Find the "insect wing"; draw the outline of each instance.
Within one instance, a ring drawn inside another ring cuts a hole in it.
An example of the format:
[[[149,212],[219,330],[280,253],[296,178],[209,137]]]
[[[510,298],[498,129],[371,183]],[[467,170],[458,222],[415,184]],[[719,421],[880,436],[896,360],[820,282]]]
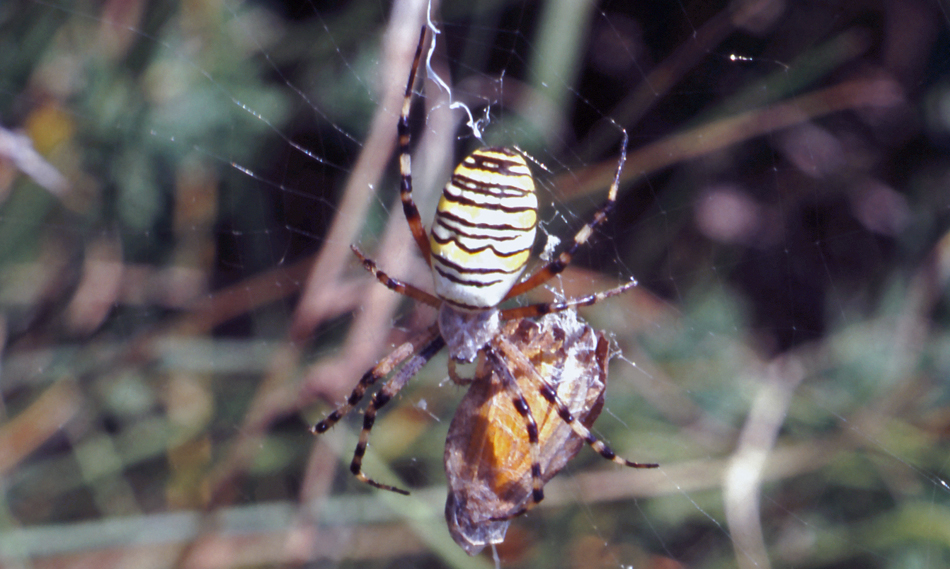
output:
[[[476,555],[485,545],[502,542],[511,517],[524,510],[532,497],[531,456],[525,420],[514,408],[512,397],[501,378],[483,361],[450,426],[445,448],[445,465],[449,489],[446,507],[446,518],[450,532],[457,543],[471,555]],[[507,322],[501,336],[527,357],[535,373],[508,362],[509,370],[518,383],[538,425],[542,482],[550,480],[579,452],[584,442],[559,415],[555,406],[541,396],[538,376],[556,388],[557,395],[578,421],[590,428],[603,406],[610,343],[605,337],[577,319],[572,312],[547,315],[539,321],[519,320]]]

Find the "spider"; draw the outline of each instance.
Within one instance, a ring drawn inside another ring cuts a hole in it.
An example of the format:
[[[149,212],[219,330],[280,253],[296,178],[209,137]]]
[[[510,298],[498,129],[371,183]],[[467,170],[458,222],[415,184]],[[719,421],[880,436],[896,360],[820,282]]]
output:
[[[449,490],[445,511],[448,528],[455,541],[470,555],[475,555],[487,545],[503,542],[510,519],[521,513],[533,502],[528,443],[519,435],[524,423],[509,398],[506,382],[516,381],[522,389],[539,429],[541,480],[546,484],[579,452],[584,442],[569,424],[560,419],[557,408],[539,395],[546,386],[556,391],[558,398],[583,426],[589,429],[603,408],[610,345],[603,332],[597,332],[577,318],[573,310],[543,316],[538,322],[526,319],[505,322],[502,334],[524,356],[508,361],[503,369],[488,365],[480,366],[451,423],[446,440],[444,460]]]
[[[595,212],[593,219],[578,231],[571,246],[519,283],[535,239],[537,220],[537,198],[529,166],[521,153],[508,148],[494,147],[475,150],[454,171],[441,196],[431,231],[427,234],[412,196],[409,116],[415,80],[426,36],[423,26],[411,67],[397,127],[401,181],[400,195],[405,215],[414,240],[434,277],[435,295],[388,276],[356,247],[351,247],[365,269],[391,290],[439,310],[436,323],[389,354],[363,375],[345,402],[310,430],[316,434],[325,433],[362,400],[368,388],[397,369],[392,378],[375,393],[364,413],[363,425],[350,467],[357,479],[374,487],[406,495],[408,491],[372,480],[362,470],[362,463],[377,414],[439,350],[449,347],[449,377],[458,385],[468,385],[476,379],[458,377],[456,363],[473,363],[477,358],[500,376],[514,407],[524,424],[529,446],[531,481],[531,502],[524,510],[544,499],[538,424],[521,388],[505,364],[509,361],[524,361],[525,356],[504,334],[503,322],[559,312],[573,307],[590,305],[636,286],[635,280],[606,291],[571,300],[500,309],[499,303],[534,289],[563,271],[597,226],[602,223],[615,203],[621,171],[625,162],[627,138],[624,133],[620,159],[604,205]],[[631,462],[618,456],[587,429],[561,401],[555,388],[541,381],[538,393],[559,412],[560,419],[604,458],[629,467],[652,468],[658,465]]]

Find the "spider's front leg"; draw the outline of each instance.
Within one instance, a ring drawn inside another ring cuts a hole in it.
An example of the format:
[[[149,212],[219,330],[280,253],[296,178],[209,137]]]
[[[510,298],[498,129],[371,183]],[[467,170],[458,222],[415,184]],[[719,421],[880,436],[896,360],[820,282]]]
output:
[[[374,487],[408,495],[407,491],[392,486],[379,483],[366,476],[362,471],[362,463],[378,410],[394,397],[408,382],[445,344],[436,326],[432,326],[422,334],[403,344],[365,373],[344,404],[330,413],[326,418],[312,427],[311,432],[315,434],[321,434],[327,431],[347,414],[361,401],[369,387],[392,372],[396,367],[403,365],[398,371],[373,397],[364,414],[363,425],[350,467],[351,472],[360,480]]]
[[[505,383],[505,388],[510,394],[514,408],[525,422],[529,444],[529,458],[531,462],[532,495],[531,500],[532,504],[536,504],[542,501],[544,496],[543,487],[543,481],[541,475],[540,455],[539,432],[537,423],[521,388],[509,369],[504,358],[492,345],[485,347],[484,353],[488,361],[498,376]],[[514,356],[516,363],[522,363],[525,358],[520,352],[516,354],[504,354],[509,357]],[[531,367],[529,362],[526,367]]]
[[[660,465],[653,463],[639,463],[630,461],[619,456],[603,442],[594,436],[588,427],[584,425],[558,395],[558,388],[541,375],[535,367],[530,364],[518,348],[507,341],[500,341],[495,344],[497,348],[496,357],[501,366],[497,368],[497,373],[503,377],[502,370],[508,371],[505,360],[512,361],[520,372],[532,377],[532,383],[538,386],[538,394],[556,410],[558,419],[569,426],[578,437],[604,458],[623,466],[638,468],[656,468]],[[543,491],[539,492],[539,487],[543,485],[540,466],[536,459],[532,448],[532,480],[533,490],[532,499],[519,509],[494,519],[503,520],[522,515],[535,506],[543,499]],[[532,440],[531,444],[538,447],[537,457],[540,457],[540,445]],[[532,416],[528,426],[529,438],[532,431],[531,424],[534,420]],[[578,381],[577,377],[572,378],[562,378],[562,381]],[[517,394],[523,398],[523,392],[519,389]],[[506,377],[512,377],[509,372]]]
[[[393,486],[380,483],[366,476],[362,471],[362,462],[369,440],[370,433],[374,424],[377,411],[392,399],[425,364],[439,351],[444,347],[445,343],[440,335],[436,335],[422,350],[405,364],[390,381],[385,384],[373,397],[364,414],[363,425],[350,467],[351,472],[361,481],[379,489],[387,490],[409,496],[409,492]]]
[[[448,376],[453,383],[461,387],[469,386],[475,379],[474,377],[465,377],[458,374],[457,363],[453,358],[449,358],[448,363]]]

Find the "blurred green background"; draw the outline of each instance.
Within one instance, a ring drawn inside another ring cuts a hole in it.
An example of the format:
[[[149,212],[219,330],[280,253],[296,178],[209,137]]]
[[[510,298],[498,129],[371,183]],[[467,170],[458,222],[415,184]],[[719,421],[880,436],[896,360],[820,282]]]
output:
[[[552,289],[576,297],[636,277],[640,287],[581,313],[616,342],[606,406],[595,431],[627,459],[660,462],[658,471],[621,470],[586,449],[548,487],[545,503],[513,523],[499,553],[502,567],[689,567],[940,568],[950,566],[950,346],[947,281],[950,271],[950,19],[941,1],[522,2],[487,0],[431,7],[439,31],[430,67],[452,90],[421,80],[413,108],[414,184],[424,221],[431,218],[436,193],[462,155],[481,144],[454,103],[469,105],[487,144],[517,144],[537,159],[544,233],[567,243],[603,198],[625,127],[631,142],[617,209]],[[365,467],[372,478],[412,489],[410,498],[366,488],[346,470],[361,424],[357,412],[318,440],[307,429],[341,401],[368,367],[435,317],[376,284],[355,262],[348,247],[356,242],[395,276],[430,287],[398,206],[394,135],[410,60],[427,7],[420,2],[56,1],[13,0],[0,5],[0,384],[0,563],[8,567],[129,566],[491,567],[490,551],[469,559],[444,529],[444,434],[462,392],[446,380],[445,354],[432,361],[378,417]]]

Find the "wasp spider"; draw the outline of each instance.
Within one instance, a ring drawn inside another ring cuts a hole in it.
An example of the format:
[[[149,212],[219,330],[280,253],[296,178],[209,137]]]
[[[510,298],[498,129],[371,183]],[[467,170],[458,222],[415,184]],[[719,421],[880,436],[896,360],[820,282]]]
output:
[[[523,435],[524,421],[514,406],[507,387],[510,382],[517,382],[538,426],[540,475],[542,483],[547,483],[580,451],[584,441],[559,415],[559,409],[540,394],[548,386],[555,390],[557,397],[580,424],[589,429],[603,408],[610,345],[603,332],[597,332],[577,318],[573,309],[545,316],[536,322],[528,319],[510,320],[503,325],[502,336],[515,347],[515,357],[506,361],[504,367],[494,366],[483,360],[477,368],[472,384],[460,403],[449,428],[445,446],[444,461],[449,490],[445,510],[447,525],[455,541],[472,556],[488,545],[503,542],[510,519],[524,511],[532,502],[531,449]]]
[[[361,481],[381,489],[408,495],[408,491],[374,481],[362,472],[362,463],[376,415],[439,350],[449,347],[449,376],[461,386],[474,380],[460,378],[455,371],[456,362],[471,363],[478,358],[498,374],[524,426],[529,448],[531,484],[531,506],[544,499],[538,424],[520,385],[505,364],[525,357],[504,334],[503,322],[538,316],[592,304],[633,287],[635,280],[610,290],[571,300],[499,309],[498,304],[537,287],[564,270],[577,249],[587,241],[595,227],[602,223],[615,203],[621,171],[626,157],[626,133],[621,148],[621,156],[604,205],[594,214],[594,218],[579,231],[568,248],[524,280],[517,282],[530,256],[537,228],[537,201],[533,180],[526,160],[520,153],[508,148],[487,148],[474,151],[457,167],[442,194],[431,230],[428,235],[412,198],[409,115],[414,84],[426,36],[423,28],[408,79],[398,127],[402,206],[412,235],[426,263],[431,267],[435,285],[435,295],[388,276],[354,246],[353,250],[367,270],[391,290],[438,309],[438,321],[414,338],[400,346],[365,373],[345,402],[312,428],[315,434],[326,432],[362,400],[368,388],[397,369],[394,376],[373,396],[364,413],[363,425],[349,470]],[[630,462],[618,456],[576,419],[573,412],[560,400],[556,389],[542,380],[538,384],[538,393],[556,409],[561,420],[605,458],[622,465],[647,469],[656,465]]]

